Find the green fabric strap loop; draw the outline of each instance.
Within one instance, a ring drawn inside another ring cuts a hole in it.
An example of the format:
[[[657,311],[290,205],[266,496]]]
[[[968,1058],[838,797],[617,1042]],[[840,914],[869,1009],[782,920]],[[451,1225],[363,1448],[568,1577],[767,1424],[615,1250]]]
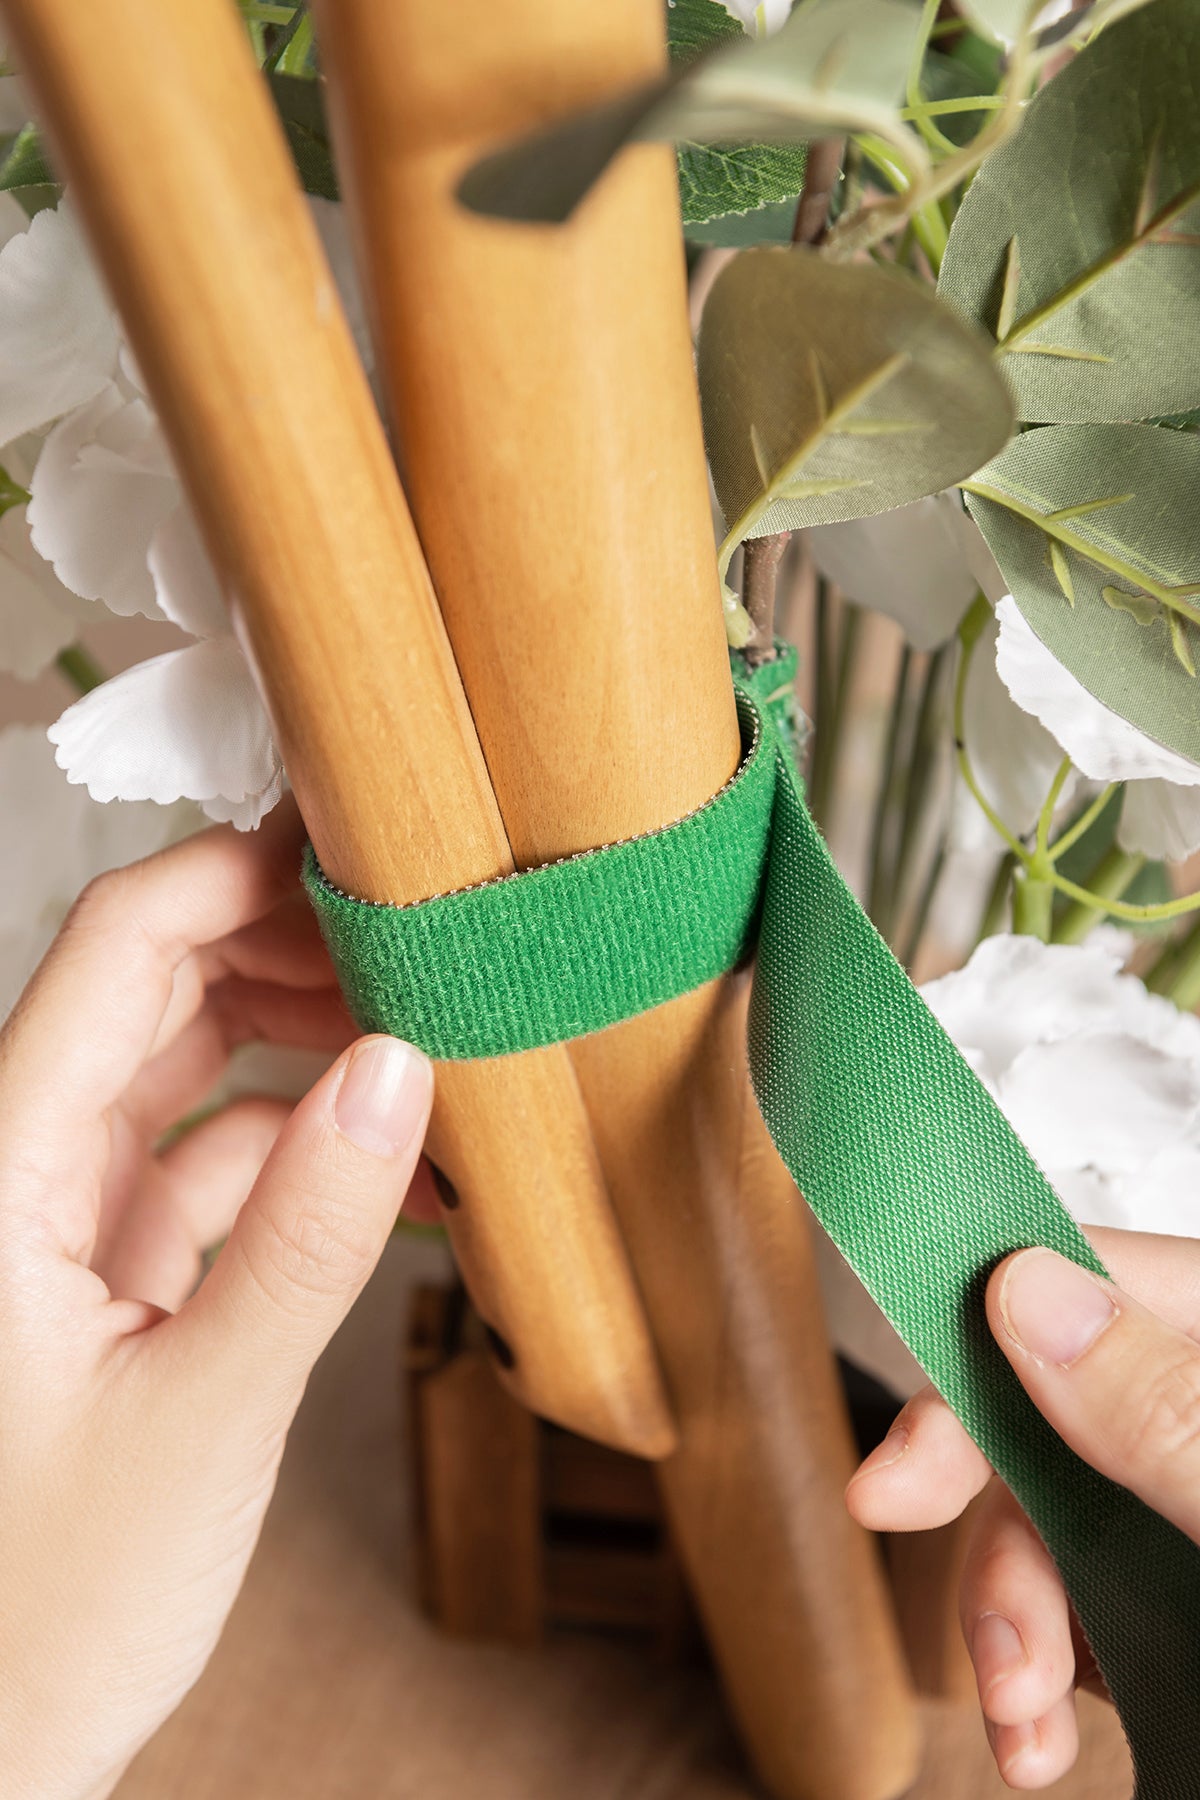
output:
[[[349,1001],[362,1028],[393,1032],[444,1058],[503,1054],[595,1031],[692,988],[735,964],[758,936],[749,1030],[749,1062],[758,1103],[782,1158],[825,1229],[1039,1529],[1062,1574],[1091,1647],[1120,1712],[1136,1765],[1138,1800],[1200,1800],[1200,1551],[1162,1517],[1082,1463],[1040,1418],[990,1335],[982,1305],[987,1276],[1001,1257],[1019,1246],[1046,1244],[1101,1274],[1103,1268],[989,1095],[933,1017],[841,878],[808,814],[791,749],[794,651],[782,645],[777,659],[751,672],[734,660],[746,755],[736,777],[706,806],[663,831],[408,908],[366,905],[332,889],[309,850],[304,877]]]

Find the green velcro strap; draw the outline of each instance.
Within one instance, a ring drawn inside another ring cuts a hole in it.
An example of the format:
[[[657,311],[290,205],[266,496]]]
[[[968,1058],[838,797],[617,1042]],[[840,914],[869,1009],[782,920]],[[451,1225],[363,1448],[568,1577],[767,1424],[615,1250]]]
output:
[[[659,831],[405,907],[361,902],[329,884],[309,846],[302,871],[350,1008],[362,1027],[403,1037],[439,1060],[475,1059],[539,1047],[589,1033],[664,1003],[731,969],[752,947],[772,814],[776,775],[773,731],[765,732],[757,708],[744,695],[739,701],[744,758],[729,784],[705,806]]]
[[[1101,1265],[996,1106],[911,984],[839,875],[807,811],[792,752],[794,650],[780,645],[778,659],[752,671],[734,659],[746,754],[736,777],[707,806],[663,831],[412,907],[372,906],[337,893],[308,851],[304,877],[354,1014],[365,1029],[396,1032],[443,1059],[502,1054],[596,1031],[692,988],[735,964],[758,929],[748,1055],[757,1100],[779,1152],[821,1223],[1039,1529],[1063,1576],[1085,1633],[1120,1712],[1136,1765],[1138,1800],[1198,1800],[1200,1784],[1200,1551],[1171,1525],[1081,1462],[1039,1417],[989,1333],[982,1301],[988,1274],[1005,1253],[1043,1243],[1102,1274]]]

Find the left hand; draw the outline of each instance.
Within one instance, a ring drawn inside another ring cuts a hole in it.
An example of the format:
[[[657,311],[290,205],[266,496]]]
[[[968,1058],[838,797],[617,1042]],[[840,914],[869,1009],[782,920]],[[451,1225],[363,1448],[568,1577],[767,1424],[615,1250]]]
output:
[[[1200,1242],[1099,1229],[1087,1233],[1120,1289],[1047,1250],[1025,1250],[1004,1259],[989,1281],[986,1309],[993,1333],[1036,1406],[1077,1454],[1200,1541]],[[962,1627],[975,1669],[986,1729],[1001,1774],[1012,1788],[1039,1789],[1059,1779],[1073,1765],[1078,1747],[1074,1695],[1076,1687],[1101,1685],[1056,1570],[1039,1536],[940,1396],[930,1386],[903,1408],[886,1440],[863,1462],[846,1491],[850,1512],[866,1528],[887,1531],[924,1530],[947,1524],[986,1488],[970,1536],[960,1598]]]
[[[416,1169],[433,1087],[429,1061],[390,1038],[356,1039],[297,878],[303,830],[286,803],[251,837],[221,827],[96,882],[82,897],[0,1036],[0,1793],[12,1800],[99,1800],[204,1669],[241,1584],[273,1486],[287,1432],[313,1364],[374,1268]],[[294,1110],[275,1100],[241,1099],[162,1149],[162,1135],[206,1098],[236,1044],[254,1038],[323,1049],[338,1059]],[[197,1291],[202,1249],[229,1231],[228,1242]]]

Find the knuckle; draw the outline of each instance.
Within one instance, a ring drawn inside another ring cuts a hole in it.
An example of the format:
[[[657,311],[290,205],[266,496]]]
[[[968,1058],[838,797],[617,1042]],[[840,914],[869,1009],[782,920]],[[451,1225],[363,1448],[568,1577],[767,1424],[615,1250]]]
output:
[[[375,1261],[375,1249],[365,1225],[351,1204],[302,1194],[285,1214],[273,1220],[267,1233],[265,1247],[271,1285],[278,1296],[337,1294],[360,1284],[369,1274]]]
[[[104,872],[92,878],[82,890],[70,908],[64,926],[64,931],[73,936],[106,935],[129,916],[132,882],[130,869],[116,869]]]
[[[1184,1455],[1200,1451],[1200,1356],[1190,1352],[1179,1355],[1164,1373],[1158,1375],[1138,1405],[1127,1405],[1123,1410],[1118,1451],[1133,1466],[1150,1471]]]

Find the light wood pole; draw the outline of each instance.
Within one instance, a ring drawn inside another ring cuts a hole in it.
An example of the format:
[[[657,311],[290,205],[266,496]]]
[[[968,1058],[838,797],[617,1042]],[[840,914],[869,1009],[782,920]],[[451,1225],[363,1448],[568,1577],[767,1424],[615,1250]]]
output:
[[[391,457],[274,114],[231,0],[13,0],[5,7],[11,35],[100,258],[269,703],[287,767],[321,862],[337,884],[364,897],[407,902],[510,870],[514,863]],[[450,1228],[479,1309],[515,1359],[505,1378],[533,1410],[631,1451],[660,1456],[675,1439],[657,1362],[568,1055],[559,1047],[485,1064],[442,1065],[431,1149],[462,1198]]]
[[[379,357],[412,505],[515,856],[522,866],[660,826],[707,800],[733,772],[738,750],[686,316],[677,198],[670,151],[643,147],[624,158],[565,229],[520,227],[467,215],[452,200],[456,177],[485,146],[657,70],[663,57],[661,1],[458,0],[451,17],[421,0],[318,0],[315,10],[343,187],[354,214]],[[916,1734],[910,1691],[874,1553],[841,1504],[853,1453],[820,1316],[807,1219],[750,1096],[744,1045],[745,977],[725,980],[571,1047],[613,1196],[644,1294],[681,1426],[681,1449],[661,1467],[666,1499],[735,1709],[761,1773],[780,1800],[881,1800],[906,1788],[915,1770]]]

